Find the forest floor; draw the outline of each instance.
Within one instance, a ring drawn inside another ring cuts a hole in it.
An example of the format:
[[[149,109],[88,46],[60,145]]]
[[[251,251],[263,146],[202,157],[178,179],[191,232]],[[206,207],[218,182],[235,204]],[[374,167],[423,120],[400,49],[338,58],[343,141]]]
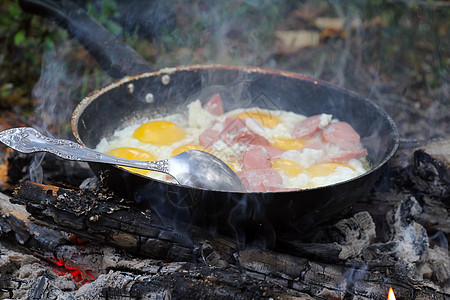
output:
[[[448,134],[450,96],[449,79],[450,49],[450,1],[361,1],[354,3],[335,1],[313,1],[267,0],[258,2],[238,0],[218,4],[197,0],[186,1],[182,4],[177,1],[129,1],[125,2],[110,0],[77,0],[76,2],[121,40],[130,45],[156,69],[179,65],[214,64],[249,65],[265,68],[285,70],[304,74],[355,91],[379,104],[399,123],[420,116],[428,124],[422,133],[409,130],[407,125],[399,125],[401,135],[406,138],[438,138]],[[17,1],[7,0],[0,4],[0,82],[0,130],[22,123],[39,127],[57,136],[70,136],[69,120],[74,107],[87,94],[113,81],[87,52],[63,30],[49,20],[22,11]]]

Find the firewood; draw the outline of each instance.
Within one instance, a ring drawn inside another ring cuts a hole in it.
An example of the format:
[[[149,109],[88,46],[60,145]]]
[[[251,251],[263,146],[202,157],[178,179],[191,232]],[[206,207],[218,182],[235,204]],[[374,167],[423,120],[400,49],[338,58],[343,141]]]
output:
[[[390,162],[388,171],[384,174],[368,197],[360,199],[353,208],[357,210],[369,210],[377,228],[382,228],[386,227],[385,214],[409,195],[413,195],[422,207],[422,211],[417,221],[426,228],[429,234],[443,232],[450,241],[450,139],[427,142],[415,141],[401,144],[396,154]]]
[[[415,151],[413,157],[413,166],[411,174],[411,180],[413,188],[417,195],[418,200],[422,202],[423,212],[420,217],[420,222],[431,232],[442,232],[446,234],[447,239],[450,239],[450,140],[438,140],[419,147]]]
[[[412,180],[417,190],[428,196],[441,200],[444,205],[448,208],[450,208],[450,140],[438,140],[430,143],[418,149],[414,152],[414,176],[412,176]]]
[[[184,235],[175,229],[180,227],[189,228],[193,226],[181,226],[167,220],[162,221],[153,211],[142,211],[127,200],[116,197],[112,192],[105,190],[76,190],[27,182],[15,191],[15,202],[26,205],[28,211],[37,219],[58,230],[63,230],[74,234],[79,238],[115,246],[133,253],[171,261],[191,261],[194,257],[199,255],[200,243],[207,239],[209,244],[214,245],[216,251],[220,252],[225,261],[234,262],[233,254],[237,247],[235,243],[229,243],[223,239],[208,239],[208,235],[197,228],[191,228],[192,230]]]
[[[48,184],[58,182],[63,182],[68,186],[77,187],[87,178],[93,175],[87,164],[78,162],[63,160],[51,155],[47,155],[43,153],[32,155],[20,153],[11,149],[0,143],[0,191],[9,192],[15,188],[21,183],[31,178],[30,171],[35,176],[34,180],[40,179],[40,182]]]
[[[232,239],[221,237],[212,237],[198,228],[191,227],[188,240],[172,232],[170,225],[163,223],[150,211],[142,212],[125,199],[119,199],[105,190],[76,190],[27,182],[16,190],[15,202],[25,204],[28,211],[28,225],[15,221],[10,217],[0,218],[2,228],[9,226],[11,233],[18,226],[29,229],[28,238],[23,245],[38,245],[37,239],[47,234],[44,230],[52,229],[58,243],[42,242],[40,257],[59,262],[72,269],[77,268],[86,277],[93,275],[97,280],[83,286],[77,293],[88,295],[92,293],[134,295],[139,297],[169,295],[175,298],[205,295],[216,298],[221,296],[236,297],[244,294],[246,299],[251,295],[258,298],[297,297],[301,299],[322,298],[342,299],[349,295],[355,295],[360,299],[385,299],[389,286],[393,286],[397,296],[414,299],[430,299],[442,297],[450,291],[437,287],[425,280],[419,280],[409,276],[412,271],[394,256],[387,253],[380,259],[376,258],[376,251],[368,252],[370,247],[360,247],[361,256],[352,259],[338,260],[343,247],[335,249],[335,263],[326,262],[309,257],[303,257],[301,252],[288,254],[261,248],[240,249]],[[366,228],[370,232],[373,225],[363,212],[355,215],[353,220],[343,220],[335,227],[329,230],[348,234],[328,235],[328,241],[343,246],[348,244],[346,237],[354,236],[353,232]],[[54,288],[56,277],[40,276],[34,287],[44,281],[45,287]],[[68,238],[72,233],[88,243],[78,245]],[[421,270],[430,278],[438,273],[432,270]],[[439,271],[440,279],[446,281],[445,268]],[[149,258],[129,258],[129,254],[144,256]],[[373,234],[369,233],[363,240],[370,241]],[[37,291],[33,295],[49,293],[49,291]],[[31,251],[39,251],[39,247],[34,247]],[[52,248],[52,258],[48,257]]]

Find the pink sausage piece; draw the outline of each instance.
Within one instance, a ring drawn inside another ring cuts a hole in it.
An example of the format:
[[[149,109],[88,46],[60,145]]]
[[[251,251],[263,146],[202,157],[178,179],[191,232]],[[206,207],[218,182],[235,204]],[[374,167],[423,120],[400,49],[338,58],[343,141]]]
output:
[[[282,153],[286,152],[286,150],[269,145],[268,146],[264,146],[268,154],[271,159],[275,158],[279,158],[280,157]]]
[[[271,158],[268,152],[263,147],[259,146],[255,147],[251,147],[247,150],[245,152],[243,156],[243,170],[258,169],[267,169],[271,168],[271,164],[270,160]]]
[[[208,127],[199,137],[199,144],[205,147],[209,147],[214,143],[220,139],[220,132],[216,130],[209,128]]]
[[[326,145],[321,141],[315,140],[302,147],[301,150],[302,151],[304,149],[324,150]]]
[[[236,173],[240,178],[249,191],[256,192],[267,192],[267,191],[271,192],[280,190],[282,185],[282,178],[280,174],[276,171],[270,168],[268,169],[258,169],[246,170]]]
[[[211,97],[212,98],[205,103],[203,108],[212,114],[218,116],[223,114],[223,106],[220,94],[216,93]]]
[[[248,131],[244,131],[239,134],[234,138],[234,142],[239,143],[257,145],[267,146],[271,146],[271,144],[267,139],[260,135],[254,132]]]
[[[242,129],[246,128],[246,124],[244,119],[234,118],[230,117],[227,117],[225,120],[224,124],[224,128],[221,133],[222,134],[238,134]]]
[[[355,151],[361,149],[360,142],[360,137],[358,133],[352,128],[352,126],[345,122],[337,122],[329,124],[326,128],[323,129],[322,134],[322,139],[326,142],[333,144],[339,147],[344,150],[348,150]]]
[[[313,116],[306,118],[308,119],[303,120],[296,124],[293,130],[293,134],[295,138],[300,139],[307,139],[312,137],[316,133],[319,131],[320,119],[321,115],[315,115]]]
[[[352,159],[358,159],[367,155],[367,149],[361,149],[363,150],[344,152],[342,153],[337,155],[337,156],[329,158],[326,162],[346,163],[347,162]]]

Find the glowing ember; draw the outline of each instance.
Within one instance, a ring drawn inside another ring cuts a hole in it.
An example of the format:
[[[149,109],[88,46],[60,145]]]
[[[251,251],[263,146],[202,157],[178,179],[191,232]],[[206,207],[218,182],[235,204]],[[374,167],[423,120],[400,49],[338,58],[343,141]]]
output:
[[[396,298],[393,290],[391,286],[389,289],[388,296],[388,300],[396,300]]]
[[[59,260],[53,261],[57,266],[62,267],[60,268],[52,268],[52,269],[57,275],[62,276],[69,274],[72,276],[74,281],[82,284],[87,283],[94,281],[96,277],[90,270],[86,270],[84,271],[74,267],[67,266],[64,262],[64,261],[57,259]]]

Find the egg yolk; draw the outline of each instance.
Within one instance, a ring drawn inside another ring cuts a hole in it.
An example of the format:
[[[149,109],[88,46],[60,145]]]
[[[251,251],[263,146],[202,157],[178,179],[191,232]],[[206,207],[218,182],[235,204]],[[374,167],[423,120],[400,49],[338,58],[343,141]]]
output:
[[[201,145],[191,144],[185,144],[187,145],[183,145],[176,148],[172,151],[172,156],[175,156],[183,152],[190,150],[199,150],[207,152],[212,153],[211,150]]]
[[[274,138],[272,145],[275,147],[280,148],[286,150],[296,150],[300,149],[308,143],[297,139],[289,138],[276,138],[275,140]]]
[[[107,153],[108,154],[114,156],[128,159],[148,161],[152,161],[156,160],[156,157],[150,153],[141,149],[128,147],[120,147],[122,148],[118,148],[114,149]],[[134,173],[139,173],[137,174],[145,175],[149,172],[148,170],[128,167],[122,167]]]
[[[303,169],[299,164],[291,160],[285,159],[274,159],[272,162],[272,168],[278,170],[282,172],[286,175],[290,177],[294,177],[301,173]]]
[[[143,142],[148,143],[159,145],[169,145],[175,142],[183,139],[186,135],[185,131],[174,123],[166,121],[160,121],[159,120],[145,123],[135,130],[133,137]]]
[[[234,117],[243,119],[246,118],[252,118],[254,119],[264,127],[269,128],[273,128],[278,124],[282,121],[281,120],[273,114],[264,112],[256,111],[246,111],[248,112],[243,112],[236,115],[234,115]]]
[[[307,174],[311,177],[327,176],[335,172],[335,169],[340,166],[347,167],[353,169],[350,165],[337,163],[323,163],[321,164],[313,165],[306,170]]]

